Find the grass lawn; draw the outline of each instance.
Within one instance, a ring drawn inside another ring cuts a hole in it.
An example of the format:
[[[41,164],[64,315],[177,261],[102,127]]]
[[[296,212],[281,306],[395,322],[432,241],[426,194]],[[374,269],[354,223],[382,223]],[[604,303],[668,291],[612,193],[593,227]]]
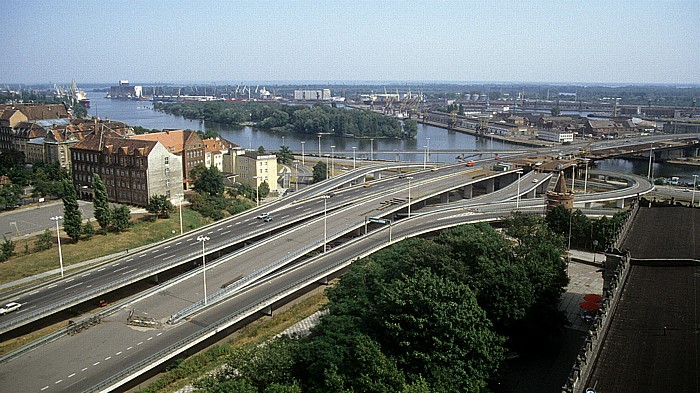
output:
[[[69,265],[120,252],[159,241],[179,234],[180,228],[178,211],[174,211],[168,219],[159,219],[153,222],[147,220],[148,214],[132,216],[132,226],[127,231],[120,233],[95,234],[91,239],[73,243],[61,229],[61,244],[64,267]],[[16,241],[15,250],[16,256],[3,263],[0,272],[0,283],[5,283],[51,270],[59,267],[59,258],[56,243],[55,234],[53,232],[54,240],[52,249],[32,253],[36,237]],[[186,208],[182,210],[183,220],[183,229],[187,231],[207,224],[211,221],[204,218],[198,213]],[[97,231],[97,223],[93,223]]]

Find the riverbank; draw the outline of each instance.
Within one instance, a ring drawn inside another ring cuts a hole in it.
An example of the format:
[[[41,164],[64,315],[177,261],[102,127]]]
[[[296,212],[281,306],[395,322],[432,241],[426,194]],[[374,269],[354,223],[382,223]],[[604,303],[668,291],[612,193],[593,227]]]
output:
[[[422,119],[415,119],[420,123],[457,132],[463,133],[482,138],[491,138],[500,142],[504,143],[536,148],[553,146],[553,144],[545,141],[533,140],[527,140],[499,135],[492,134],[484,135],[474,130],[460,127],[448,127],[446,124]]]

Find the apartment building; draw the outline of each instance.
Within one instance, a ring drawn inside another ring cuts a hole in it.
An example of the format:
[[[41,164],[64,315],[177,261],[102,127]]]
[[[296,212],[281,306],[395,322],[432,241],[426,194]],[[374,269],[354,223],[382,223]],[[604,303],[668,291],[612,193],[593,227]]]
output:
[[[156,195],[165,195],[174,203],[178,203],[183,189],[182,157],[170,152],[160,142],[119,137],[106,136],[104,132],[98,131],[90,134],[71,148],[71,163],[73,182],[79,198],[89,200],[93,199],[93,174],[99,174],[106,186],[110,202],[140,206],[146,206],[150,197]]]
[[[185,189],[191,188],[191,180],[189,176],[191,169],[198,164],[205,164],[205,152],[204,143],[201,137],[193,130],[165,130],[162,132],[130,136],[130,139],[148,141],[156,141],[161,143],[168,152],[180,156],[181,160],[184,186]]]
[[[259,187],[263,182],[267,182],[271,192],[276,192],[278,188],[277,185],[278,172],[277,165],[277,155],[270,153],[261,153],[252,151],[248,151],[243,154],[236,156],[236,172],[237,176],[236,180],[241,183],[249,186],[255,188]]]

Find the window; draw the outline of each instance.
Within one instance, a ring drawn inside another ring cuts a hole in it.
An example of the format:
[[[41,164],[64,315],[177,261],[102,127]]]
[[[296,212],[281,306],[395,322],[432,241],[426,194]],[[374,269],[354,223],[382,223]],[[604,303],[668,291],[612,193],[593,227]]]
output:
[[[164,164],[167,165],[169,164],[169,158],[170,157],[166,156],[164,158]]]

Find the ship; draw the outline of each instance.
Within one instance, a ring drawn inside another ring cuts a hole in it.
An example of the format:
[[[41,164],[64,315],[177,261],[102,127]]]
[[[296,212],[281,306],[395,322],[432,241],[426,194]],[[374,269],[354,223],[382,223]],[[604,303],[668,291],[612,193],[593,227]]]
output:
[[[87,96],[84,90],[78,90],[75,80],[72,80],[71,89],[72,98],[85,108],[90,108],[90,100]]]

